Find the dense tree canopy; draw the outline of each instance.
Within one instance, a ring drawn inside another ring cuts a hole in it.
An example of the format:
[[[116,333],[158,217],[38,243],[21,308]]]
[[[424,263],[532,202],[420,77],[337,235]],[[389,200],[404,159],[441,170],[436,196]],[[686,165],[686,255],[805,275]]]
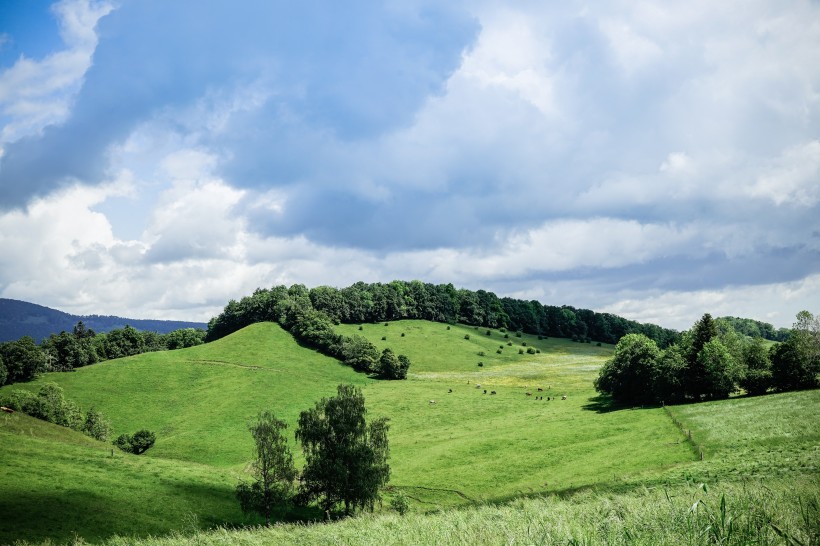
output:
[[[595,384],[597,390],[623,402],[643,402],[649,400],[660,402],[727,398],[736,389],[741,388],[751,395],[765,394],[771,387],[781,391],[820,387],[820,319],[806,311],[801,311],[787,341],[776,344],[768,351],[761,337],[751,338],[739,334],[722,319],[716,321],[707,313],[680,337],[680,343],[659,351],[652,340],[641,336],[627,335],[616,346],[614,357],[605,363]]]
[[[276,321],[289,330],[311,309],[322,312],[329,322],[358,323],[374,323],[402,319],[419,319],[450,323],[460,322],[471,325],[492,328],[502,327],[531,334],[571,338],[577,341],[615,343],[627,333],[642,333],[664,348],[677,340],[677,333],[651,324],[642,324],[607,313],[600,313],[568,306],[547,306],[538,302],[496,297],[492,292],[457,289],[451,284],[434,285],[415,280],[368,284],[361,281],[342,289],[325,286],[309,289],[302,285],[278,286],[271,289],[258,289],[250,296],[228,303],[222,313],[209,322],[207,340],[215,340],[258,321]]]

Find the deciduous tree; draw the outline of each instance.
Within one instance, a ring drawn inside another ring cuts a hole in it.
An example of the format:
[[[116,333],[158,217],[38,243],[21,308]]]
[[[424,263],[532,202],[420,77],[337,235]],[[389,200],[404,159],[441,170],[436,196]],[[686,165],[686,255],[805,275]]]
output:
[[[346,515],[357,509],[368,508],[372,510],[376,501],[380,500],[380,490],[389,480],[390,470],[387,460],[389,452],[387,433],[388,425],[386,418],[379,418],[367,424],[365,402],[361,389],[350,385],[338,385],[336,397],[321,399],[312,409],[304,411],[300,414],[296,437],[302,445],[305,456],[305,464],[302,475],[301,497],[305,500],[318,500],[323,509],[329,512],[342,502]]]
[[[259,413],[256,420],[248,426],[254,440],[255,458],[252,464],[252,472],[255,480],[250,483],[240,482],[236,488],[236,494],[244,513],[256,512],[264,517],[266,525],[270,525],[272,514],[276,511],[286,512],[291,500],[293,491],[293,482],[297,475],[291,452],[284,434],[288,424],[276,418],[270,411]]]

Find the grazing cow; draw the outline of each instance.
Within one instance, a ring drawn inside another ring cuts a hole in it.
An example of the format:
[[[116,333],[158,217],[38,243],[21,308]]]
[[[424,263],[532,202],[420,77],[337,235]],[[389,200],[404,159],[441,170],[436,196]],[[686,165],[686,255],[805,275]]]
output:
[[[448,393],[452,393],[452,388],[450,388],[449,390],[448,388]]]
[[[3,405],[0,409],[1,410],[4,412],[9,413],[13,413],[16,411],[12,409],[4,406]]]
[[[547,401],[550,401],[551,400],[549,396],[548,395]]]
[[[429,399],[429,404],[436,404],[436,401],[431,399],[430,401]]]
[[[532,394],[533,393],[529,392],[524,393],[527,395],[525,396],[532,396]]]
[[[490,394],[493,395],[497,394],[496,393],[496,391],[492,390]]]
[[[567,399],[567,396],[566,395],[562,395],[562,398],[560,399],[565,400]]]
[[[538,386],[537,391],[542,392],[543,390],[540,386],[539,388]]]
[[[483,391],[483,394],[487,394],[487,390],[485,388]]]
[[[479,389],[481,388],[481,385],[480,384],[476,384],[476,388]]]

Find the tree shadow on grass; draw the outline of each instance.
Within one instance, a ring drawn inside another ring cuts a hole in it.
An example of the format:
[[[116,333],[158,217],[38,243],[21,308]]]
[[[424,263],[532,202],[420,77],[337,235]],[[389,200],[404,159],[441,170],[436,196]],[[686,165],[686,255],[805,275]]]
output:
[[[599,395],[588,399],[588,402],[582,406],[582,409],[589,411],[593,411],[597,413],[605,413],[632,408],[632,406],[623,404],[615,401],[608,395]]]

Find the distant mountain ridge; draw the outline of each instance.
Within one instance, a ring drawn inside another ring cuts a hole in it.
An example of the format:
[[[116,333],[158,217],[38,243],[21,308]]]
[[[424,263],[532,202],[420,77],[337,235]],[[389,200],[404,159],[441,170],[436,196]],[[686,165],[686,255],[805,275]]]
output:
[[[36,304],[19,300],[0,298],[0,342],[16,340],[24,336],[30,336],[38,342],[52,334],[58,334],[62,331],[71,332],[78,321],[82,321],[86,327],[99,333],[106,332],[129,325],[138,330],[164,333],[183,328],[208,328],[206,323],[182,321],[142,319],[133,319],[114,316],[88,315],[82,316],[74,315]]]

